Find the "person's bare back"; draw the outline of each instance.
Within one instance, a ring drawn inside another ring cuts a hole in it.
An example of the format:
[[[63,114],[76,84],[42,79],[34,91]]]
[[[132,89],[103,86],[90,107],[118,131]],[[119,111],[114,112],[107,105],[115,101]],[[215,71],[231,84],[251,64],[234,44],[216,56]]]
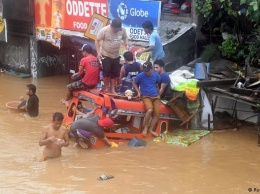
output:
[[[40,137],[39,144],[41,146],[45,146],[44,150],[43,151],[43,160],[45,160],[48,158],[52,158],[61,156],[61,147],[65,147],[69,145],[69,138],[67,129],[63,126],[62,125],[63,117],[62,113],[54,113],[53,118],[52,124],[49,125],[43,128],[42,133]]]

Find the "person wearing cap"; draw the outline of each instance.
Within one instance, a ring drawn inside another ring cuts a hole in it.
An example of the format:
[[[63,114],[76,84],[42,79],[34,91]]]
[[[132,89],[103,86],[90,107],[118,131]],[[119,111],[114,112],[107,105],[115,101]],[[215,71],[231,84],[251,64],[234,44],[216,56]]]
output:
[[[148,61],[152,60],[153,61],[161,59],[163,60],[165,56],[165,53],[163,49],[163,45],[162,45],[160,37],[157,32],[154,31],[154,27],[151,21],[145,21],[142,25],[143,28],[145,32],[149,37],[149,47],[144,49],[139,49],[136,54],[137,57],[141,56],[142,53],[146,52],[150,52],[148,57],[147,60]]]
[[[83,57],[80,62],[78,72],[73,74],[70,78],[75,79],[76,77],[84,75],[81,79],[73,82],[67,85],[67,91],[66,100],[60,100],[64,103],[68,105],[72,94],[72,91],[77,90],[87,90],[95,88],[99,81],[100,68],[100,64],[98,59],[93,55],[92,54],[92,48],[89,44],[84,44],[80,50],[81,52],[82,50]]]
[[[116,147],[114,142],[110,142],[106,136],[104,134],[103,129],[113,127],[114,123],[112,119],[108,118],[100,119],[99,116],[100,115],[94,114],[95,109],[93,109],[93,110],[85,115],[83,115],[83,117],[73,122],[70,127],[71,132],[73,135],[75,139],[76,143],[76,145],[80,143],[80,137],[82,137],[85,139],[90,139],[92,135],[94,135],[103,140],[108,146],[112,147]]]
[[[165,64],[163,60],[155,60],[154,63],[154,69],[160,76],[159,91],[160,99],[164,99],[169,88],[170,84],[171,81],[168,73],[166,72],[165,72],[164,68]]]
[[[119,79],[121,66],[120,61],[120,56],[119,52],[121,43],[124,42],[125,45],[127,50],[129,50],[129,44],[127,35],[126,30],[122,26],[121,20],[117,19],[113,19],[110,25],[103,27],[98,33],[96,37],[95,44],[97,52],[97,56],[102,62],[103,73],[105,89],[105,92],[110,92],[114,94],[116,94],[115,88],[117,80]],[[109,85],[111,89],[111,91],[109,91],[109,90]]]
[[[160,79],[159,75],[157,72],[153,71],[153,66],[151,62],[145,62],[143,65],[143,72],[142,72],[135,77],[133,81],[133,85],[136,91],[137,91],[137,95],[143,102],[146,110],[144,122],[144,128],[142,132],[142,136],[146,136],[147,132],[151,133],[154,137],[159,135],[157,133],[153,131],[160,115],[160,98],[158,90],[158,86]],[[151,121],[149,129],[148,130],[149,123],[150,119]],[[140,86],[140,90],[138,86],[138,84]]]

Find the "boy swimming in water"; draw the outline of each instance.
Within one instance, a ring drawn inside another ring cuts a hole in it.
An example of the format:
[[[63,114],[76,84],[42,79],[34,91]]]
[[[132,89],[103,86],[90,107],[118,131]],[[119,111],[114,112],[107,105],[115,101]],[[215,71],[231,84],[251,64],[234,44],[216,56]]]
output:
[[[43,151],[43,160],[45,160],[48,158],[52,158],[61,156],[61,148],[63,147],[67,147],[69,144],[69,138],[67,129],[63,126],[62,125],[62,124],[64,118],[63,114],[59,112],[55,112],[53,115],[52,124],[49,125],[45,127],[44,128],[40,137],[39,144],[41,146],[45,146],[44,150]]]

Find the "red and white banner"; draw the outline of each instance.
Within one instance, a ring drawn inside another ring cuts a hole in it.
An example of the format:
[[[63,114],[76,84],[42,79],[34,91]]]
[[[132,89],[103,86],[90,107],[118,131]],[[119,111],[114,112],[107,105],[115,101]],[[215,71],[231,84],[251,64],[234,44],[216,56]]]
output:
[[[91,20],[94,13],[107,17],[108,15],[108,0],[90,0],[92,1],[86,0],[35,0],[35,14],[36,34],[38,40],[44,40],[49,42],[58,47],[60,47],[60,40],[61,35],[59,31],[62,30],[68,30],[80,32],[85,32]]]
[[[79,31],[81,32],[85,32],[89,24],[94,13],[96,13],[103,16],[108,17],[108,1],[106,0],[90,0],[92,1],[86,0],[63,0],[64,2],[64,6],[62,12],[64,15],[64,24],[61,28],[69,30]]]

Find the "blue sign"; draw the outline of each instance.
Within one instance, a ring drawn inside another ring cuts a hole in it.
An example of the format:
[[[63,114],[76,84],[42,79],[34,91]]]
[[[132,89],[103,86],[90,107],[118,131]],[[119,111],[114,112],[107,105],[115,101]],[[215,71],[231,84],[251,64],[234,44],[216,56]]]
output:
[[[109,15],[109,19],[114,20],[112,19],[117,18],[121,19],[123,27],[125,27],[128,35],[129,40],[137,40],[148,41],[148,38],[144,31],[142,27],[143,22],[147,21],[148,20],[152,22],[154,26],[154,30],[157,30],[159,24],[161,11],[161,2],[159,1],[148,1],[128,0],[108,0],[109,7],[108,14]]]

